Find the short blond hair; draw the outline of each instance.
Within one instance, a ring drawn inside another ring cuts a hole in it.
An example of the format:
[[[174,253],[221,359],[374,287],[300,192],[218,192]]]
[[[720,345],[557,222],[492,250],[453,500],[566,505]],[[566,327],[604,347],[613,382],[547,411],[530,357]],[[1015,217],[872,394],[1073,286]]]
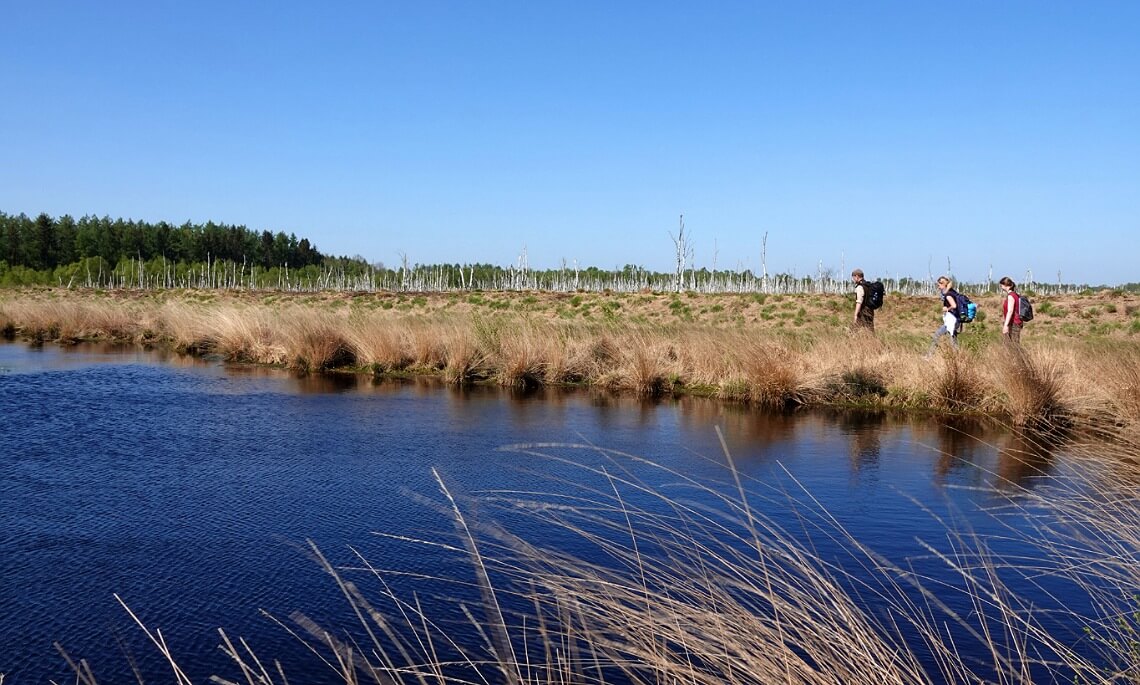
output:
[[[851,273],[852,277],[857,277],[861,278],[864,277],[864,273],[862,269],[856,268]]]
[[[948,285],[952,285],[953,281],[947,276],[943,275],[938,278],[937,281],[940,285],[944,283]]]

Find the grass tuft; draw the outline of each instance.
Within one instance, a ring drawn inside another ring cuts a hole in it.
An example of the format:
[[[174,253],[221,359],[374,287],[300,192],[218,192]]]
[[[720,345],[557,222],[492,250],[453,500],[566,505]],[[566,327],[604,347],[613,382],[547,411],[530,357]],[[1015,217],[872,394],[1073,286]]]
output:
[[[998,355],[1000,375],[1007,400],[1006,409],[1013,424],[1019,427],[1042,430],[1051,430],[1067,427],[1070,423],[1070,413],[1062,399],[1064,373],[1059,359],[1046,353],[1039,354],[1014,346],[1006,346]]]
[[[976,410],[980,405],[985,395],[985,386],[977,364],[977,358],[971,354],[946,347],[938,357],[937,375],[933,389],[933,398],[940,407],[953,412],[962,412]]]

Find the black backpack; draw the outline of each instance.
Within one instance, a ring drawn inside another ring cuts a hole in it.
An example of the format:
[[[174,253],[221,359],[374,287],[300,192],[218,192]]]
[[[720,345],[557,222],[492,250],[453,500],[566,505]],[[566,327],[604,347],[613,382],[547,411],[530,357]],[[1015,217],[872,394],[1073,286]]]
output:
[[[1033,319],[1034,315],[1032,304],[1028,297],[1018,294],[1018,316],[1023,323]]]
[[[864,304],[874,311],[882,307],[885,295],[885,287],[879,280],[872,282],[864,282],[865,294]]]

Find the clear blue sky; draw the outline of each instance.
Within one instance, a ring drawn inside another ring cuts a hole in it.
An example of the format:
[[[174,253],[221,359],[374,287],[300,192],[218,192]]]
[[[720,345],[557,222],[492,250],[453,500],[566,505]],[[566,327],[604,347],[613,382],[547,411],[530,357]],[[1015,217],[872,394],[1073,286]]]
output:
[[[1140,2],[624,2],[560,1],[480,2],[41,2],[5,2],[0,50],[0,212],[231,223],[307,236],[325,253],[363,256],[372,261],[514,263],[525,245],[531,267],[640,265],[669,272],[678,217],[683,212],[698,266],[760,268],[761,238],[766,231],[768,270],[801,273],[860,266],[873,276],[943,273],[948,257],[958,278],[1032,274],[1039,280],[1102,283],[1140,280]]]

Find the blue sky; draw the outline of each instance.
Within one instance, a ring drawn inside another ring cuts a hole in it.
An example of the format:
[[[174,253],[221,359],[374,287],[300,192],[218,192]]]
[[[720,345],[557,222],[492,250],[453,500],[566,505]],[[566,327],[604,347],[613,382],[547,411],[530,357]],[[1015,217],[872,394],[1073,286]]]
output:
[[[946,272],[947,257],[958,278],[1011,277],[1098,283],[1140,281],[1136,243],[1140,231],[1140,2],[780,2],[433,2],[296,3],[166,2],[6,3],[0,54],[0,211],[235,223],[308,237],[325,253],[363,256],[372,261],[515,263],[525,246],[531,267],[638,265],[669,272],[679,215],[683,212],[698,266],[758,269],[765,232],[768,271],[804,274],[862,266],[872,277]]]

